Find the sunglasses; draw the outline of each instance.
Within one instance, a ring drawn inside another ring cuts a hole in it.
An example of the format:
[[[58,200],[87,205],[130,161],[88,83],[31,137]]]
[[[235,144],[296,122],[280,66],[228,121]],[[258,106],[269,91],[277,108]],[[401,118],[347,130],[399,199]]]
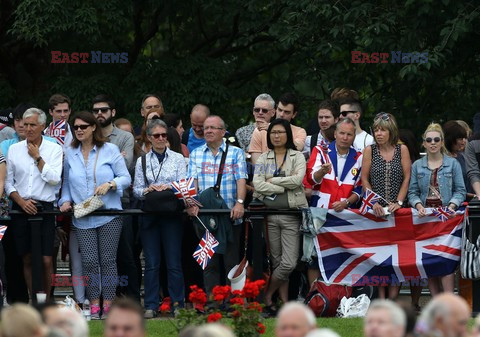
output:
[[[387,121],[391,118],[390,117],[387,113],[383,112],[380,113],[379,113],[375,116],[374,120],[376,120],[380,119],[386,121]]]
[[[104,113],[105,113],[112,108],[108,107],[103,107],[101,108],[93,108],[92,111],[93,114],[97,114],[101,112]]]
[[[76,131],[80,129],[83,130],[85,130],[92,125],[88,124],[83,124],[81,125],[75,125],[74,124],[73,129]]]
[[[435,137],[433,138],[429,137],[425,139],[426,144],[427,143],[431,143],[432,141],[436,143],[439,143],[442,139],[439,137]]]
[[[270,109],[260,108],[255,108],[252,110],[256,113],[262,112],[263,113],[267,113],[271,110]]]
[[[358,111],[342,111],[340,114],[345,117],[346,116],[350,113],[355,113]]]
[[[156,139],[161,138],[159,137],[163,138],[167,138],[167,133],[158,133],[156,134],[152,134],[151,136]]]

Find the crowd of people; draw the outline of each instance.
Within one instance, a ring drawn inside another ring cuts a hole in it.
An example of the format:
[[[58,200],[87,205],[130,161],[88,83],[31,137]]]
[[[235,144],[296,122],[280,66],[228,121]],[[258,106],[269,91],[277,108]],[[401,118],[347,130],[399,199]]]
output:
[[[418,317],[412,310],[401,303],[386,299],[378,299],[371,302],[363,321],[363,336],[368,337],[480,337],[480,319],[478,318],[470,325],[471,310],[464,299],[451,293],[444,293],[433,298]],[[89,337],[89,329],[84,317],[76,311],[50,303],[40,305],[36,310],[30,306],[17,303],[3,310],[1,316],[0,335],[6,337]],[[297,302],[288,302],[279,311],[274,324],[273,333],[275,337],[340,337],[339,333],[331,329],[319,326],[315,316],[308,306]],[[103,336],[108,337],[144,337],[148,335],[142,307],[136,301],[126,298],[119,298],[112,303],[109,314],[105,322]],[[178,337],[236,337],[228,325],[209,323],[198,326],[188,326],[179,332]],[[360,330],[353,333],[358,336]]]
[[[443,206],[453,210],[480,193],[479,140],[475,140],[467,123],[459,121],[428,125],[422,136],[423,158],[411,130],[400,129],[393,114],[381,112],[376,115],[368,132],[361,128],[362,104],[356,92],[342,87],[320,103],[315,119],[306,130],[294,124],[301,110],[297,96],[291,93],[281,95],[277,102],[268,94],[260,94],[253,102],[253,122],[232,132],[220,116],[211,114],[207,105],[196,104],[189,115],[191,128],[185,131],[181,115],[166,112],[159,96],[149,93],[139,102],[142,123],[136,126],[124,118],[114,119],[117,113],[114,99],[102,94],[94,97],[89,111],[72,112],[70,98],[62,94],[53,94],[48,103],[49,124],[45,112],[32,104],[23,103],[7,113],[0,128],[0,187],[12,202],[12,209],[27,213],[13,215],[2,242],[5,255],[4,286],[8,303],[27,302],[32,294],[32,243],[28,216],[57,207],[63,212],[69,212],[90,198],[101,199],[103,209],[119,210],[142,207],[155,192],[171,191],[173,182],[193,176],[199,196],[214,186],[230,210],[230,221],[221,222],[223,232],[217,236],[219,248],[203,271],[191,257],[204,231],[190,219],[199,215],[199,206],[189,205],[184,213],[147,214],[137,217],[122,214],[96,216],[88,214],[84,217],[43,215],[41,223],[42,284],[48,300],[53,296],[52,282],[59,248],[68,253],[73,278],[100,282],[81,282],[73,286],[75,300],[81,304],[89,299],[93,319],[107,318],[116,295],[123,294],[140,303],[142,276],[140,257],[142,251],[145,259],[144,292],[144,318],[155,318],[163,296],[172,298],[172,313],[185,306],[185,291],[192,284],[203,286],[209,296],[215,285],[228,283],[227,274],[241,260],[244,243],[244,212],[252,198],[262,201],[267,209],[298,209],[310,207],[341,212],[349,208],[358,208],[364,191],[369,188],[383,199],[373,207],[373,213],[380,218],[405,206],[415,208],[420,216],[426,215],[425,208]],[[264,301],[266,313],[275,316],[283,304],[292,299],[289,293],[289,280],[301,257],[300,216],[271,214],[267,217],[266,238],[271,264],[271,275]],[[428,279],[431,295],[453,292],[455,276],[451,275]],[[320,276],[316,254],[313,250],[304,272],[310,284]],[[398,285],[378,288],[379,298],[396,299],[400,290]],[[421,287],[412,288],[412,304],[417,307]],[[380,305],[370,310],[389,310],[387,304]],[[129,281],[124,284],[117,281],[124,277]]]

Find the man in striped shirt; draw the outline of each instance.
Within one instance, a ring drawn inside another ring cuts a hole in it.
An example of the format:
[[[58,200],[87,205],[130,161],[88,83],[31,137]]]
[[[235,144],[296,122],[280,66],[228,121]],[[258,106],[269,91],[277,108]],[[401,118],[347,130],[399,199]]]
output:
[[[241,229],[240,223],[244,213],[244,201],[246,194],[246,166],[244,152],[240,148],[229,145],[226,157],[220,188],[220,194],[226,204],[231,210],[230,217],[234,221],[233,230],[233,242],[228,241],[228,246],[224,254],[215,253],[204,271],[204,280],[207,293],[210,293],[214,286],[223,283],[221,279],[221,267],[225,268],[225,276],[239,261],[239,249]],[[218,116],[211,115],[205,120],[203,128],[206,144],[197,148],[190,154],[188,170],[188,176],[195,178],[196,185],[199,193],[215,185],[217,178],[222,155],[226,149],[226,144],[223,139],[226,129],[224,121]],[[187,209],[188,215],[198,215],[198,207],[195,206]]]

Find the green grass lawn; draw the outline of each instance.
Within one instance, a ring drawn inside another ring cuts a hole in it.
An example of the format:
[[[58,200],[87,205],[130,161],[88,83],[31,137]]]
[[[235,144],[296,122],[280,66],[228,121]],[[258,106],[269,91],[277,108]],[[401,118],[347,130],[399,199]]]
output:
[[[316,325],[320,328],[329,328],[337,332],[341,337],[363,337],[362,328],[363,318],[344,319],[338,318],[319,318]],[[149,320],[147,323],[147,336],[178,336],[172,323],[167,320]],[[103,322],[99,321],[91,321],[89,324],[91,337],[98,337],[103,336]],[[275,319],[266,319],[265,323],[267,330],[263,336],[270,337],[274,337],[274,329]]]

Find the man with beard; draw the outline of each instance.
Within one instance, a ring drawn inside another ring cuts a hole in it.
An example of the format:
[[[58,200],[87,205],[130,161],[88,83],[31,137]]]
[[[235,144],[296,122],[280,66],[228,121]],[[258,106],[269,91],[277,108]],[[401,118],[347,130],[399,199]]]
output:
[[[103,136],[107,138],[109,142],[117,145],[125,160],[127,167],[131,167],[134,155],[134,139],[132,134],[116,127],[113,123],[113,119],[116,114],[115,102],[108,95],[100,94],[93,99],[93,107],[92,112],[102,128]],[[134,239],[131,216],[124,216],[122,230],[117,253],[117,259],[118,275],[127,276],[128,282],[126,289],[122,289],[128,296],[140,302],[140,287],[138,281],[137,270],[133,253]],[[122,205],[123,209],[129,208],[129,190],[125,189],[122,199]]]

